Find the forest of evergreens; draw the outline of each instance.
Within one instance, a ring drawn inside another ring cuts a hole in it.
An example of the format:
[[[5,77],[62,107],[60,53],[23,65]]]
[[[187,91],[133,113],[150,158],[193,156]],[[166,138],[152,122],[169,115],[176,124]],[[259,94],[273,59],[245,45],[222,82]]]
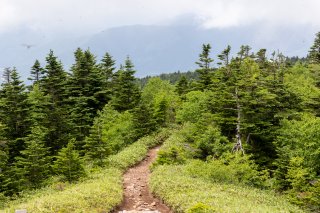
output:
[[[158,172],[170,166],[175,166],[192,176],[220,183],[230,183],[236,186],[247,186],[263,190],[270,190],[280,193],[295,205],[310,211],[320,211],[320,33],[318,33],[306,59],[288,58],[278,52],[273,52],[269,58],[266,48],[252,53],[250,46],[241,46],[239,52],[232,57],[230,45],[218,55],[217,67],[213,66],[214,60],[210,54],[211,44],[204,44],[196,64],[200,67],[194,72],[180,73],[136,80],[133,62],[128,58],[118,69],[111,55],[106,53],[101,61],[97,61],[95,55],[88,50],[77,49],[74,54],[75,61],[69,71],[65,70],[63,65],[51,50],[46,58],[46,64],[41,65],[38,60],[32,66],[30,79],[32,85],[26,86],[20,78],[17,70],[13,68],[5,68],[0,94],[0,208],[5,206],[9,200],[18,199],[23,193],[49,185],[56,181],[73,183],[88,176],[88,167],[98,169],[106,166],[108,157],[117,153],[144,136],[150,135],[164,127],[172,130],[172,136],[165,143],[153,167],[160,178],[165,172]],[[166,196],[167,191],[158,191],[154,186],[154,192],[160,196]],[[210,209],[210,206],[200,204],[199,208]],[[168,199],[169,204],[175,205],[173,200]]]

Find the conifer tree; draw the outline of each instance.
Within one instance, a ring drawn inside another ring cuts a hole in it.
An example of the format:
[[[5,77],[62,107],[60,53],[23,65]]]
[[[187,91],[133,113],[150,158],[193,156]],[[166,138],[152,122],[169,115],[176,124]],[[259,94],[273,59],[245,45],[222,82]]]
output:
[[[41,66],[39,61],[37,59],[31,69],[31,73],[30,71],[31,76],[27,79],[33,81],[33,85],[34,84],[38,82],[42,79],[44,73],[44,69]]]
[[[101,110],[106,103],[106,99],[104,89],[104,75],[102,71],[97,66],[95,57],[89,50],[83,51],[79,47],[75,53],[75,64],[71,67],[72,75],[69,81],[69,86],[68,90],[69,94],[69,103],[71,106],[69,111],[71,120],[75,131],[74,136],[77,140],[77,147],[81,148],[83,140],[89,133],[90,126],[91,126],[98,110]]]
[[[159,96],[154,106],[154,112],[153,116],[155,120],[158,127],[165,126],[165,125],[167,121],[168,112],[168,108],[169,104],[167,99],[163,96]]]
[[[211,58],[210,57],[211,44],[203,44],[202,51],[202,52],[199,56],[199,61],[195,63],[200,67],[200,68],[195,71],[199,73],[199,82],[198,80],[199,85],[199,89],[202,90],[209,89],[212,83],[211,76],[211,74],[213,70],[210,65],[214,60]]]
[[[178,82],[177,82],[175,91],[179,94],[178,95],[182,96],[186,94],[188,91],[189,84],[187,78],[185,76],[181,76],[181,77]]]
[[[145,135],[147,135],[151,133],[155,130],[156,126],[156,123],[152,113],[153,113],[151,107],[146,104],[142,102],[140,102],[137,107],[136,107],[132,110],[133,118],[133,130],[134,128],[133,136],[134,140],[136,140]]]
[[[48,114],[48,122],[50,125],[48,128],[49,132],[47,138],[47,143],[51,150],[53,154],[55,153],[64,146],[69,137],[69,133],[71,132],[70,122],[68,116],[68,108],[66,100],[67,100],[66,83],[67,76],[65,70],[64,72],[62,64],[57,58],[51,49],[46,59],[46,65],[44,69],[44,76],[40,82],[41,90],[44,91],[45,95],[49,95],[50,99],[50,110]]]
[[[134,77],[135,69],[134,71],[134,66],[129,57],[125,60],[125,65],[116,72],[114,76],[113,86],[114,90],[112,101],[112,105],[116,110],[121,111],[132,109],[139,103],[140,97],[140,91],[136,83],[136,78]]]
[[[320,64],[320,33],[319,31],[316,35],[316,37],[313,44],[310,49],[309,52],[308,59],[310,63],[315,64]]]
[[[83,162],[79,155],[79,154],[75,149],[75,140],[71,139],[65,148],[62,148],[56,157],[57,159],[54,163],[53,168],[56,173],[63,176],[63,178],[70,182],[76,181],[77,180],[81,177],[85,176],[85,171],[83,166]]]
[[[51,100],[49,95],[45,95],[40,89],[40,85],[36,84],[31,88],[33,89],[29,92],[27,100],[30,106],[29,107],[29,121],[31,126],[36,127],[34,126],[39,126],[48,128],[50,127],[49,118],[50,110],[52,106],[52,103],[50,103],[50,99]]]
[[[54,54],[54,53],[51,49],[46,59],[46,63],[47,63],[44,69],[44,76],[42,80],[42,85],[44,90],[46,94],[49,94],[51,98],[51,102],[56,106],[61,106],[65,103],[66,95],[66,80],[67,76],[64,70],[63,71],[63,66],[62,64]]]
[[[106,83],[107,84],[111,82],[114,70],[116,69],[115,66],[115,59],[114,61],[112,57],[107,51],[104,56],[99,65],[99,67],[104,75],[104,80]]]
[[[228,66],[229,64],[230,58],[231,46],[229,45],[228,44],[227,48],[222,51],[220,55],[218,55],[219,60],[223,61],[221,62],[217,63],[224,66]]]
[[[237,54],[238,56],[237,60],[238,59],[240,63],[244,60],[242,59],[248,58],[250,53],[251,47],[247,45],[241,45],[240,50]]]
[[[24,143],[23,138],[27,134],[29,130],[28,113],[28,106],[26,88],[22,82],[15,68],[12,70],[7,70],[8,81],[2,85],[1,96],[2,101],[0,103],[0,107],[1,111],[0,116],[1,122],[6,126],[5,135],[8,141],[9,153],[10,161],[12,161],[15,156],[18,156],[20,151],[24,149]]]
[[[49,149],[45,147],[44,140],[47,132],[46,128],[40,126],[36,126],[31,129],[31,133],[27,136],[25,140],[26,145],[26,149],[21,152],[21,156],[16,158],[15,168],[15,172],[17,176],[19,176],[20,185],[28,186],[32,188],[36,188],[40,186],[44,180],[45,181],[49,174],[51,173],[50,168],[51,158],[49,154]]]
[[[112,82],[113,82],[114,70],[116,69],[115,65],[115,61],[109,53],[105,53],[104,57],[98,65],[98,71],[99,69],[101,75],[101,79],[103,87],[100,91],[95,94],[95,98],[97,99],[100,104],[98,108],[99,108],[100,111],[104,106],[106,104],[111,100],[113,91],[113,87]]]
[[[104,128],[103,121],[103,117],[101,117],[101,113],[95,118],[93,126],[91,127],[89,136],[86,137],[85,142],[84,148],[86,152],[86,157],[95,162],[97,162],[97,165],[102,166],[103,166],[103,161],[111,152],[110,148],[108,145],[107,141],[103,141],[103,126]]]
[[[5,191],[4,186],[5,181],[6,179],[6,175],[5,173],[7,169],[8,159],[9,158],[8,153],[8,148],[6,143],[6,139],[4,137],[4,127],[1,123],[0,125],[0,193]]]

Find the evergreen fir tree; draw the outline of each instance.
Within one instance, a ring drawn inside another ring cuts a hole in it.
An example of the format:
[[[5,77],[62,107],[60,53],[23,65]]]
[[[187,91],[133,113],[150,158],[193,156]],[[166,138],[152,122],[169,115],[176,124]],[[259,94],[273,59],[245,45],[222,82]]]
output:
[[[94,123],[90,130],[90,135],[85,139],[85,143],[84,148],[86,152],[86,157],[95,162],[100,166],[103,166],[104,159],[111,153],[111,151],[106,141],[103,140],[103,135],[102,137],[103,129],[103,118],[98,114],[99,115],[95,118]]]
[[[52,50],[51,49],[46,59],[46,63],[47,63],[44,70],[44,76],[42,80],[42,85],[45,92],[45,93],[50,95],[52,101],[51,102],[56,106],[61,106],[65,103],[66,95],[66,80],[67,76],[64,70],[63,71],[63,66],[62,64],[57,58]]]
[[[195,71],[199,73],[199,82],[198,80],[199,85],[199,89],[202,90],[209,89],[212,83],[211,77],[211,73],[213,70],[210,65],[214,60],[211,58],[210,57],[211,44],[203,44],[202,51],[202,52],[199,56],[199,61],[195,63],[200,67],[200,68]]]
[[[79,155],[79,154],[75,149],[75,140],[71,139],[65,148],[62,148],[56,157],[57,159],[54,163],[53,167],[55,172],[58,174],[63,176],[67,181],[72,182],[77,180],[85,175],[85,171],[83,166],[83,162]]]
[[[0,108],[1,110],[0,116],[1,122],[6,126],[5,135],[8,141],[9,153],[10,161],[13,161],[14,157],[19,155],[19,152],[24,149],[24,143],[23,138],[27,134],[29,130],[28,113],[28,106],[26,88],[25,86],[19,78],[20,78],[15,68],[12,70],[8,71],[9,77],[7,83],[2,84]]]
[[[319,31],[316,35],[316,37],[313,44],[310,49],[309,52],[308,59],[310,63],[315,64],[320,64],[320,33]]]
[[[72,72],[72,76],[69,80],[69,92],[70,116],[75,131],[74,136],[78,142],[77,147],[81,148],[84,139],[89,133],[90,126],[91,126],[98,110],[101,110],[106,103],[106,99],[104,89],[104,75],[102,71],[98,67],[96,63],[95,56],[88,50],[83,52],[79,47],[75,53],[75,64],[71,67]]]
[[[181,77],[178,82],[177,82],[175,91],[180,95],[178,96],[182,96],[185,95],[188,91],[189,84],[187,78],[185,76],[181,76]]]
[[[231,46],[229,44],[226,49],[224,49],[220,55],[218,55],[219,60],[223,61],[221,62],[217,63],[224,66],[228,66],[229,65],[230,57]]]
[[[168,112],[168,108],[169,104],[167,100],[164,96],[160,96],[159,99],[160,100],[157,100],[155,105],[154,108],[154,112],[153,116],[155,120],[158,127],[165,126],[167,119]]]
[[[69,140],[69,134],[71,131],[71,125],[68,116],[68,108],[66,100],[67,100],[66,81],[67,77],[66,73],[63,69],[62,64],[57,58],[51,49],[46,59],[46,65],[44,71],[44,76],[40,82],[41,89],[44,91],[45,95],[49,95],[50,99],[50,110],[48,114],[48,122],[50,125],[48,128],[49,132],[47,138],[47,143],[50,148],[52,153],[54,154],[65,145],[65,141]]]
[[[114,61],[112,57],[107,51],[104,56],[99,65],[99,67],[104,75],[104,80],[106,83],[107,84],[111,82],[114,70],[116,69],[115,66],[115,59]]]
[[[238,57],[237,58],[240,63],[246,58],[249,57],[250,52],[251,48],[250,46],[246,45],[241,45],[240,50],[237,54]]]
[[[31,76],[27,79],[33,81],[33,85],[34,84],[38,82],[42,79],[44,73],[44,69],[41,66],[39,61],[37,59],[31,69],[31,74],[30,72]]]
[[[4,184],[6,180],[6,173],[9,155],[8,154],[8,148],[6,143],[6,139],[4,137],[4,127],[1,123],[0,125],[0,193],[5,191]]]
[[[27,136],[25,140],[26,145],[26,149],[21,152],[21,156],[16,158],[15,171],[16,175],[20,177],[19,180],[20,184],[25,186],[21,188],[23,188],[27,186],[32,188],[36,188],[42,185],[43,181],[45,181],[49,174],[51,173],[50,168],[51,158],[49,154],[49,149],[45,147],[44,139],[48,131],[45,127],[36,126],[31,129],[31,133]]]
[[[132,109],[139,103],[140,97],[140,91],[136,83],[136,78],[134,77],[135,69],[134,71],[134,66],[129,57],[128,56],[125,62],[125,66],[120,68],[121,69],[117,71],[114,76],[113,86],[114,90],[112,101],[112,105],[115,109],[119,111],[123,111]]]
[[[133,118],[133,126],[134,132],[133,139],[136,140],[145,135],[147,135],[151,133],[155,130],[156,126],[156,124],[152,114],[153,112],[151,108],[146,104],[142,102],[140,102],[139,105],[132,110]]]
[[[50,99],[51,100],[49,95],[45,95],[40,89],[40,85],[36,84],[31,88],[33,89],[29,92],[27,100],[30,105],[29,108],[29,121],[31,126],[39,126],[49,128],[50,126],[49,119],[48,115],[50,114],[50,110],[52,106],[52,103],[50,103]]]

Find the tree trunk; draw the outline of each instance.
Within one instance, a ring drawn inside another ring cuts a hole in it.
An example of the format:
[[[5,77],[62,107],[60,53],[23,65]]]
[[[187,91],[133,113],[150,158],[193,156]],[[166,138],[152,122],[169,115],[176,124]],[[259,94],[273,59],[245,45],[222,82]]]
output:
[[[233,148],[232,150],[233,152],[242,151],[243,155],[244,153],[244,151],[242,146],[241,135],[241,130],[240,132],[241,124],[241,107],[239,102],[238,91],[237,86],[235,89],[235,95],[237,107],[236,109],[237,111],[237,118],[236,135],[236,143]]]

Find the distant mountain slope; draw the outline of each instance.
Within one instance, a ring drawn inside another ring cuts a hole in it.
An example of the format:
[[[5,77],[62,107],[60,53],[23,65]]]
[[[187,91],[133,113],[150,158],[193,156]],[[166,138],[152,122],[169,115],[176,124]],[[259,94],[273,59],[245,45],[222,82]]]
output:
[[[178,71],[186,71],[194,69],[196,67],[195,63],[201,50],[202,43],[211,43],[213,48],[213,55],[217,55],[229,44],[231,45],[233,54],[237,52],[241,44],[247,44],[252,46],[254,50],[261,48],[267,48],[270,54],[273,50],[281,50],[285,54],[291,56],[304,56],[312,42],[315,33],[308,28],[303,29],[303,34],[300,28],[294,29],[273,29],[269,27],[260,25],[239,28],[217,29],[207,29],[201,28],[193,23],[189,24],[185,22],[182,24],[175,24],[168,26],[144,26],[140,25],[119,27],[109,29],[84,37],[79,37],[72,35],[61,35],[58,37],[44,35],[40,32],[25,29],[14,33],[0,35],[0,68],[11,66],[16,66],[24,78],[28,76],[30,68],[37,58],[44,63],[45,57],[49,49],[53,49],[57,55],[62,61],[67,69],[73,62],[73,52],[77,47],[88,48],[97,56],[98,61],[107,50],[117,61],[118,65],[123,62],[126,56],[130,55],[138,71],[136,76],[140,77]],[[35,46],[28,48],[23,44],[30,44]]]

